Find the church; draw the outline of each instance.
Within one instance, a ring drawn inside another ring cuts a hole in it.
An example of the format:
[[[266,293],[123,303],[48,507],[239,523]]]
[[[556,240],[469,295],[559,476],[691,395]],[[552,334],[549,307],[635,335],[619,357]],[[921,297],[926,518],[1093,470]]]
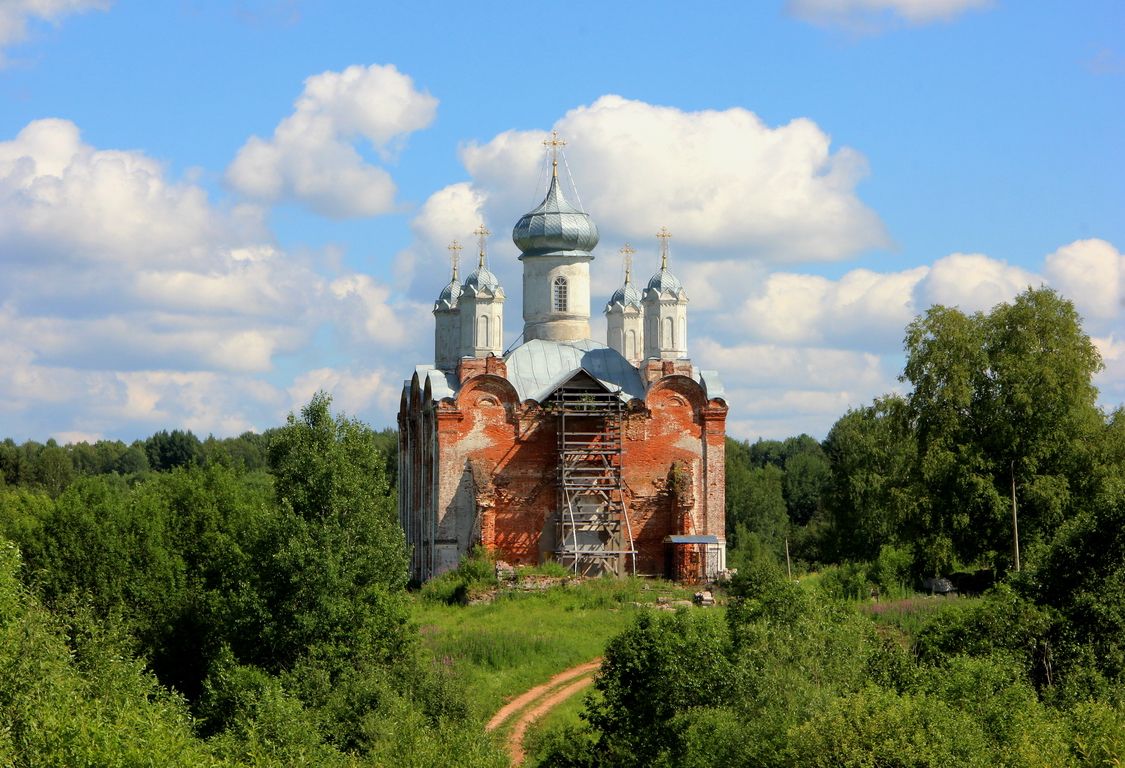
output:
[[[461,283],[457,263],[460,247],[454,240],[451,278],[434,303],[434,363],[418,366],[403,388],[399,414],[399,515],[411,553],[411,576],[421,582],[454,567],[477,546],[515,566],[557,561],[577,574],[656,575],[692,583],[712,579],[725,568],[724,447],[727,406],[716,372],[698,370],[687,355],[687,293],[669,267],[668,231],[660,229],[661,265],[642,290],[632,283],[631,248],[624,246],[625,280],[606,303],[607,343],[590,339],[590,264],[600,237],[593,219],[564,197],[558,170],[560,139],[550,138],[551,175],[543,201],[517,221],[512,234],[523,270],[523,328],[514,345],[503,347],[505,290],[486,262],[487,229],[480,226],[477,268]]]

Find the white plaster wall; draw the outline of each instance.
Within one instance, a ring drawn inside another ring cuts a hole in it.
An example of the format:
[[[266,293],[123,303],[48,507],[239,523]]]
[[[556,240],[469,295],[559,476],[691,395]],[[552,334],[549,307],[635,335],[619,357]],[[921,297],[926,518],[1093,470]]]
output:
[[[458,311],[435,311],[435,367],[444,370],[453,370],[456,366],[460,356],[461,340],[460,315]]]
[[[501,355],[503,351],[503,295],[499,294],[495,297],[486,295],[476,296],[469,294],[463,294],[460,301],[460,332],[459,357],[485,357],[489,354]],[[480,338],[479,330],[482,318],[487,318],[488,332],[486,339]]]
[[[521,257],[523,261],[523,312],[525,341],[540,339],[560,341],[589,339],[590,301],[589,256],[560,256]],[[555,277],[566,277],[568,284],[568,307],[566,312],[554,312],[552,287]]]
[[[687,308],[686,299],[660,298],[646,296],[643,301],[645,318],[644,327],[644,357],[663,359],[687,359]],[[666,339],[666,322],[669,318],[672,322],[673,338],[669,344]]]

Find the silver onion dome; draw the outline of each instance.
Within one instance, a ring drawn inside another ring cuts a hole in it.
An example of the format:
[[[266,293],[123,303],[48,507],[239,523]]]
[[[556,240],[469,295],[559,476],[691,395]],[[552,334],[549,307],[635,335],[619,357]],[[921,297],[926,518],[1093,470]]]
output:
[[[513,241],[522,253],[531,255],[562,251],[590,251],[597,245],[599,238],[597,227],[589,216],[569,203],[561,192],[557,174],[553,175],[545,200],[533,210],[526,214],[518,221],[513,230]]]

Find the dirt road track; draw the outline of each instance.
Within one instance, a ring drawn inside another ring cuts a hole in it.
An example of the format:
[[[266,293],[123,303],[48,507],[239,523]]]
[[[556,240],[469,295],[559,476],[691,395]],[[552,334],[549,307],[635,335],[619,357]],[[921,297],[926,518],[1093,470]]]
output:
[[[521,765],[524,755],[522,744],[523,738],[530,724],[544,716],[554,708],[592,683],[594,674],[602,663],[599,658],[558,673],[545,683],[531,689],[514,699],[499,710],[486,725],[486,731],[492,732],[511,722],[511,728],[506,742],[513,766]]]

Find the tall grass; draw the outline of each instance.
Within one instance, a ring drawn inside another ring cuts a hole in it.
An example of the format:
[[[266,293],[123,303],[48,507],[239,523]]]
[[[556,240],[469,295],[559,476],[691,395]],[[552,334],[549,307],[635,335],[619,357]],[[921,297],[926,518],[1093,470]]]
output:
[[[600,656],[608,640],[628,626],[637,612],[657,602],[658,597],[686,599],[692,590],[663,582],[630,578],[620,579],[605,578],[565,583],[545,589],[527,592],[515,589],[501,591],[492,602],[468,605],[450,604],[419,595],[414,604],[414,619],[420,626],[423,639],[437,663],[450,667],[466,686],[473,712],[482,717],[490,715],[508,699],[544,681],[560,671]]]

